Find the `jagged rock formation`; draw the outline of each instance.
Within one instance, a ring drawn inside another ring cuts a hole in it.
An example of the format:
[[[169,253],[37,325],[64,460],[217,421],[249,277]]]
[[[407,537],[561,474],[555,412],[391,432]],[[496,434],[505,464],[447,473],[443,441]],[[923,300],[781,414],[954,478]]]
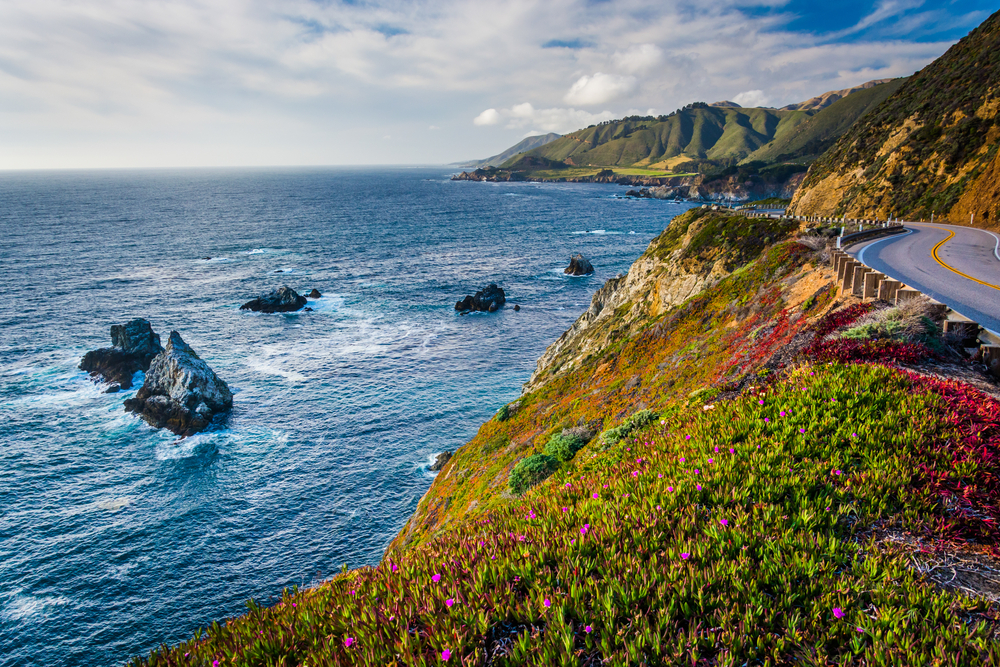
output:
[[[912,220],[931,219],[968,224],[974,214],[976,226],[1000,227],[1000,39],[1000,11],[901,86],[897,92],[855,124],[830,151],[813,164],[792,205],[795,214],[885,219],[893,215]]]
[[[150,363],[155,356],[163,351],[159,337],[152,329],[151,325],[146,319],[136,318],[124,324],[111,326],[112,347],[86,352],[79,367],[96,379],[101,379],[112,384],[109,393],[133,387],[132,377],[136,372],[148,370]]]
[[[300,295],[286,285],[252,300],[242,305],[239,310],[248,310],[267,313],[288,312],[299,310],[306,305],[307,301],[306,297]]]
[[[579,253],[578,253],[571,256],[570,263],[568,267],[564,269],[564,273],[574,276],[580,276],[594,273],[594,268],[587,258]]]
[[[495,284],[491,284],[483,289],[478,291],[473,295],[467,296],[456,303],[455,310],[463,312],[475,311],[482,312],[494,312],[503,306],[506,300],[504,291]]]
[[[429,471],[440,471],[453,455],[453,451],[447,451],[439,453],[436,457],[435,460],[429,467]]]
[[[155,428],[166,428],[181,436],[188,436],[205,429],[217,415],[223,415],[231,410],[233,395],[227,385],[182,339],[178,332],[172,331],[165,349],[153,359],[146,374],[145,382],[134,398],[125,401],[125,410],[136,413]]]

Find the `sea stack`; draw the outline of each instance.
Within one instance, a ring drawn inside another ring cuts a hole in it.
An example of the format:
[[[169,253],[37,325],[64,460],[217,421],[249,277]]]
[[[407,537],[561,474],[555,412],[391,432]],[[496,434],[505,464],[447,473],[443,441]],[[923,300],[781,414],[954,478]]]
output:
[[[580,276],[594,273],[594,267],[582,254],[578,253],[571,256],[569,267],[565,268],[563,273],[574,276]]]
[[[222,415],[231,411],[233,395],[227,385],[182,339],[178,332],[172,331],[165,349],[153,359],[146,374],[145,382],[134,397],[125,401],[125,409],[140,416],[151,425],[157,428],[166,428],[178,435],[187,436],[205,429],[217,415]]]
[[[481,290],[477,291],[474,295],[468,296],[456,303],[455,310],[463,312],[475,311],[480,312],[494,312],[504,305],[506,300],[504,290],[495,284],[491,284]]]
[[[96,379],[101,379],[112,384],[109,393],[122,389],[130,389],[133,385],[132,379],[135,372],[148,370],[152,359],[163,351],[159,336],[153,331],[150,322],[141,318],[136,318],[124,324],[112,325],[110,330],[112,347],[86,352],[79,367]]]
[[[297,311],[306,305],[307,301],[306,297],[300,295],[286,285],[278,289],[262,295],[242,305],[239,310],[250,310],[256,312],[268,313]]]

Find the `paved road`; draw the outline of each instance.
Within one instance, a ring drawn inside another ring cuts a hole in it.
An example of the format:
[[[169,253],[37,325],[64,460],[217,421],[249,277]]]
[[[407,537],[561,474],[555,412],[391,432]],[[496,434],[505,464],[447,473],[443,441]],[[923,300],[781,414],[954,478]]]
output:
[[[960,226],[919,223],[904,223],[909,233],[850,246],[847,251],[863,263],[932,297],[996,333],[1000,333],[1000,237],[990,232]]]

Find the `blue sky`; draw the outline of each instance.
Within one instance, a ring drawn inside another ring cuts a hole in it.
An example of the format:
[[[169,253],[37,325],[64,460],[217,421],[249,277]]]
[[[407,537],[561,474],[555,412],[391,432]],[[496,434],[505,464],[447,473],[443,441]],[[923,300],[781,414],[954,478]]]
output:
[[[442,163],[495,154],[529,134],[570,131],[598,121],[636,113],[665,113],[694,101],[734,100],[747,105],[779,106],[874,79],[908,75],[925,66],[1000,7],[1000,2],[895,0],[824,2],[800,0],[399,0],[65,0],[7,0],[0,9],[0,169],[256,165],[393,164]]]

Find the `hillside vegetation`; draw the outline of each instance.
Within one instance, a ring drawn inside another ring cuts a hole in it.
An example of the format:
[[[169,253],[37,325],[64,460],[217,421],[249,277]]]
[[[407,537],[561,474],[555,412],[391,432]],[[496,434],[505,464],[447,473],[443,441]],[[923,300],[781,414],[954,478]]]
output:
[[[1000,179],[998,111],[1000,107],[1000,12],[990,18],[920,72],[906,80],[898,91],[853,126],[824,157],[815,162],[793,203],[796,213],[808,215],[871,217],[903,216],[909,219],[929,219],[933,212],[939,220],[968,223],[973,213],[978,224],[995,228],[1000,226]]]
[[[521,398],[506,406],[449,460],[380,564],[338,575],[318,588],[289,592],[270,609],[248,602],[248,612],[173,648],[164,647],[137,664],[160,665],[891,665],[1000,665],[998,610],[987,595],[956,592],[975,584],[934,576],[930,552],[943,563],[956,550],[985,569],[997,547],[1000,483],[994,474],[1000,451],[1000,402],[966,385],[926,375],[953,354],[935,326],[889,326],[888,322],[922,322],[925,315],[837,299],[819,239],[799,239],[791,222],[726,216],[699,209],[677,217],[628,273],[599,290],[588,313],[545,355]]]

